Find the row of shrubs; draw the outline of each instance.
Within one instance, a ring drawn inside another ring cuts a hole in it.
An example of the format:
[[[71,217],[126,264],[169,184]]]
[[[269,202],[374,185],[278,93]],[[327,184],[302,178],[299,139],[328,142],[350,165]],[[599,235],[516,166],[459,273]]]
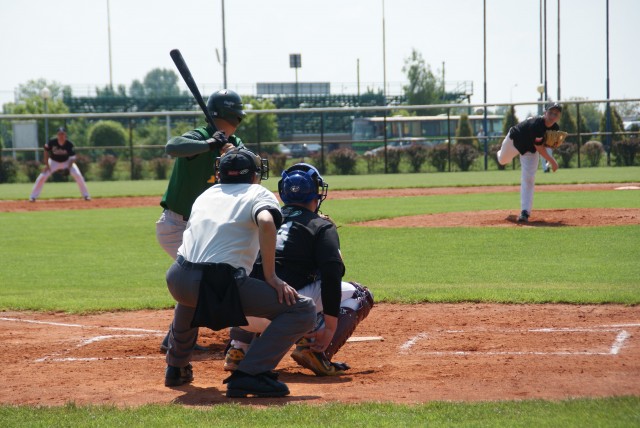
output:
[[[469,144],[440,144],[432,147],[413,145],[405,149],[391,148],[387,150],[386,166],[389,173],[399,173],[402,165],[411,172],[419,172],[425,169],[425,164],[430,165],[429,169],[441,172],[449,169],[449,158],[455,170],[468,171],[482,155],[481,151]],[[100,155],[93,163],[91,157],[81,154],[77,156],[76,163],[87,180],[110,181],[118,178],[118,170],[122,171],[125,177],[132,180],[153,179],[163,180],[167,178],[173,161],[169,158],[164,157],[147,160],[134,156],[132,161],[128,159],[120,159],[113,154]],[[348,148],[340,148],[329,153],[327,157],[331,173],[342,175],[356,174],[358,162],[366,164],[366,173],[375,173],[384,170],[384,152],[360,155]],[[42,163],[32,160],[21,163],[10,157],[3,157],[0,163],[0,183],[11,183],[19,181],[20,172],[30,181],[35,181],[42,168]],[[614,142],[611,151],[616,166],[631,166],[637,164],[637,158],[640,151],[640,140],[635,139]],[[590,140],[581,147],[581,165],[592,167],[601,165],[605,152],[602,143]],[[578,150],[577,144],[567,142],[554,151],[554,155],[562,168],[568,168],[572,166]],[[271,171],[276,174],[292,162],[283,154],[265,154],[269,159]],[[489,148],[490,158],[499,170],[506,167],[498,164],[496,155],[501,144],[492,144]],[[52,181],[65,181],[69,178],[62,174],[54,174]],[[321,165],[319,155],[314,155],[310,161],[317,165]]]
[[[469,144],[458,144],[450,146],[446,144],[440,144],[432,147],[413,145],[405,149],[387,148],[387,168],[389,173],[399,173],[402,160],[408,163],[410,172],[420,172],[426,162],[438,172],[447,171],[450,157],[452,164],[460,171],[468,171],[484,153]],[[640,152],[640,140],[625,140],[613,142],[611,151],[616,166],[633,166]],[[359,156],[351,149],[342,148],[329,153],[328,158],[336,174],[346,175],[355,173]],[[604,145],[596,140],[585,143],[581,148],[581,164],[591,167],[600,165],[605,154]],[[567,142],[554,151],[554,155],[562,168],[570,168],[578,152],[578,146],[574,143]],[[362,156],[366,162],[368,174],[376,172],[384,161],[384,152],[379,152],[375,154],[366,154]],[[500,148],[500,144],[494,144],[489,147],[489,157],[496,165],[498,169],[505,169],[505,166],[499,164],[497,160],[497,153]]]
[[[120,159],[110,153],[97,158],[96,162],[92,162],[91,157],[84,155],[77,155],[76,164],[87,181],[109,181],[117,179],[120,171],[126,171],[126,178],[134,180],[153,179],[163,180],[167,178],[172,161],[169,157],[157,158],[147,161],[139,157],[133,157],[132,161],[128,159]],[[0,164],[0,183],[12,183],[19,182],[21,175],[33,183],[42,170],[43,165],[40,161],[30,160],[21,163],[10,157],[2,157]],[[57,182],[69,180],[68,176],[58,171],[52,175],[51,181]]]

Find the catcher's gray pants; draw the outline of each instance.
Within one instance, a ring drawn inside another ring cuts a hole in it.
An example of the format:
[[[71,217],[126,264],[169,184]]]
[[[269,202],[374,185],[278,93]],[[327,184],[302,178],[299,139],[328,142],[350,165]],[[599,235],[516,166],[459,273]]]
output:
[[[88,197],[90,196],[82,173],[74,162],[69,160],[64,162],[57,162],[52,159],[48,159],[49,168],[44,171],[38,176],[36,180],[30,196],[31,199],[37,199],[41,192],[45,183],[54,171],[69,169],[70,173],[75,180],[83,197]]]
[[[187,222],[182,215],[176,213],[170,210],[165,209],[156,223],[156,235],[158,242],[168,255],[175,260],[177,256],[177,250],[182,244],[183,238],[183,234],[186,228]]]
[[[267,282],[247,277],[238,280],[237,285],[245,315],[271,319],[270,324],[260,337],[256,339],[238,367],[239,370],[253,375],[274,369],[296,341],[314,326],[316,315],[315,305],[311,299],[301,296],[290,307],[285,303],[279,303],[276,291]],[[198,330],[190,326],[196,307],[202,273],[201,269],[181,265],[175,261],[167,272],[166,278],[169,291],[177,302],[169,340],[169,349],[166,356],[167,365],[184,368],[190,361]]]

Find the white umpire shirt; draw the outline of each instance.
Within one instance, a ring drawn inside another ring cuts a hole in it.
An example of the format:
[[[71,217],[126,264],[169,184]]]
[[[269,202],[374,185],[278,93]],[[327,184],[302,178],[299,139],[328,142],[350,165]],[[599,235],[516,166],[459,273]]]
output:
[[[259,232],[255,216],[263,209],[273,209],[280,210],[279,204],[273,193],[259,184],[240,184],[216,184],[201,194],[194,203],[178,254],[188,261],[194,263],[225,263],[237,268],[243,267],[247,273],[251,272],[259,250]]]

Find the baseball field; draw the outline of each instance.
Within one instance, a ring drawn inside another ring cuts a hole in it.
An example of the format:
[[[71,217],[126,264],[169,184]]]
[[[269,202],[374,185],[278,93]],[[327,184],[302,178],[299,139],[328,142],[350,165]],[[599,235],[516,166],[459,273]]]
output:
[[[330,193],[322,208],[338,225],[347,271],[345,278],[371,287],[377,304],[335,359],[348,362],[352,368],[342,377],[318,378],[285,356],[278,369],[292,394],[284,399],[226,399],[222,366],[225,333],[202,329],[201,340],[210,350],[194,354],[194,383],[176,388],[163,387],[165,361],[158,348],[172,317],[173,302],[163,278],[171,261],[155,241],[155,222],[160,214],[159,199],[166,186],[166,181],[88,182],[94,200],[81,201],[75,183],[48,183],[38,203],[26,202],[32,184],[0,185],[0,279],[0,337],[4,359],[1,369],[0,418],[3,426],[300,426],[305,424],[321,426],[639,426],[640,416],[640,167],[561,170],[554,174],[538,174],[533,216],[527,225],[516,224],[519,204],[519,171],[351,176],[326,176]],[[275,191],[276,178],[263,184]]]

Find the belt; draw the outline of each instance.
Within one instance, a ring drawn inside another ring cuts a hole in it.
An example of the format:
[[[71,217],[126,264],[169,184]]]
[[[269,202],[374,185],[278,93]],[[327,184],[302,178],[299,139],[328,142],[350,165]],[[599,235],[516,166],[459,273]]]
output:
[[[177,255],[176,261],[179,265],[186,269],[195,270],[203,270],[208,267],[213,266],[228,266],[234,269],[234,278],[239,280],[247,276],[245,269],[241,267],[239,268],[235,268],[232,266],[225,263],[193,263],[185,260],[183,256]]]
[[[181,266],[187,269],[200,270],[204,269],[207,266],[211,264],[199,264],[190,262],[184,259],[184,257],[180,255],[178,255],[176,259],[176,262]]]

